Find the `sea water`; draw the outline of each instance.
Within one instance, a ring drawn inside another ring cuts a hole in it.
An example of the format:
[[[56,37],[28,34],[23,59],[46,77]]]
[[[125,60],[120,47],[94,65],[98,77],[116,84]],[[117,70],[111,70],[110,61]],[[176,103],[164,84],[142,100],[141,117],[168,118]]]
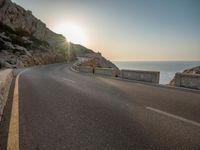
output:
[[[155,71],[160,71],[160,84],[169,84],[169,83],[173,78],[176,72],[181,72],[185,70],[185,69],[189,69],[198,66],[200,66],[200,61],[113,61],[114,64],[120,69],[140,70]]]

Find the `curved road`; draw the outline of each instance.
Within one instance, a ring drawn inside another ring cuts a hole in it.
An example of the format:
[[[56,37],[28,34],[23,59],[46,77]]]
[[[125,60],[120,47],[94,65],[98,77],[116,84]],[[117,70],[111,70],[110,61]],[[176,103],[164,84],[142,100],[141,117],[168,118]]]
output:
[[[46,66],[30,68],[19,76],[19,146],[20,150],[134,150],[152,150],[200,150],[200,94],[172,89],[159,87],[137,83],[124,81],[103,77],[78,73],[71,71],[69,66],[65,64],[58,64]]]

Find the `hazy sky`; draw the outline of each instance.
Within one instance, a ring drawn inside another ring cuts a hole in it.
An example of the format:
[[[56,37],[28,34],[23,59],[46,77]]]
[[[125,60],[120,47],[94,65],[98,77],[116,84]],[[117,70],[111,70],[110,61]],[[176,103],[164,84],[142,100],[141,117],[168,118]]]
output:
[[[70,33],[79,37],[79,41],[87,47],[96,51],[100,51],[104,56],[112,60],[200,60],[200,0],[12,0],[26,9],[31,10],[35,16],[42,20],[51,29],[55,31],[60,32],[65,35],[69,35],[66,32],[77,29],[77,33]],[[67,30],[62,26],[65,26],[71,30]]]

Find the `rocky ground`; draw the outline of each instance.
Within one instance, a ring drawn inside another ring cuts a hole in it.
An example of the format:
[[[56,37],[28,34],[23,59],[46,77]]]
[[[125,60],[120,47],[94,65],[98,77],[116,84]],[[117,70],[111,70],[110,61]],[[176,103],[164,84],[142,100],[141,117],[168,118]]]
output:
[[[200,74],[200,66],[199,66],[189,69],[184,70],[182,73],[193,74]],[[176,85],[175,84],[175,76],[170,82],[169,84],[172,86]]]

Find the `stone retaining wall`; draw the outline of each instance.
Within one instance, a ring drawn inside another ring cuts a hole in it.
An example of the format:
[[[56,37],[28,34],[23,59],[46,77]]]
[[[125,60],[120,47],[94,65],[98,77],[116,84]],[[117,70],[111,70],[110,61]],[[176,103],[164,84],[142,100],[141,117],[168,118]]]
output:
[[[93,68],[88,66],[78,66],[77,69],[78,71],[86,73],[93,73]]]
[[[111,68],[94,68],[87,66],[79,66],[76,64],[75,64],[71,67],[75,70],[76,70],[80,72],[88,73],[92,73],[96,74],[109,76],[116,77],[120,77],[124,79],[134,80],[138,81],[154,83],[159,84],[160,72],[153,71],[149,71],[131,70],[118,70]]]
[[[145,82],[156,83],[158,84],[159,83],[160,73],[161,72],[152,71],[148,71],[132,70],[121,70],[121,77],[125,79],[127,79],[139,81]]]
[[[95,68],[95,74],[106,75],[107,76],[118,77],[119,75],[119,71],[115,69],[109,68]]]
[[[3,113],[4,106],[6,105],[7,100],[9,92],[10,87],[13,77],[13,70],[11,69],[7,69],[5,70],[1,70],[0,73],[0,120],[1,120]]]
[[[180,87],[190,88],[195,89],[199,89],[200,91],[200,75],[195,74],[197,75],[185,73],[176,73],[175,78],[175,86]]]

